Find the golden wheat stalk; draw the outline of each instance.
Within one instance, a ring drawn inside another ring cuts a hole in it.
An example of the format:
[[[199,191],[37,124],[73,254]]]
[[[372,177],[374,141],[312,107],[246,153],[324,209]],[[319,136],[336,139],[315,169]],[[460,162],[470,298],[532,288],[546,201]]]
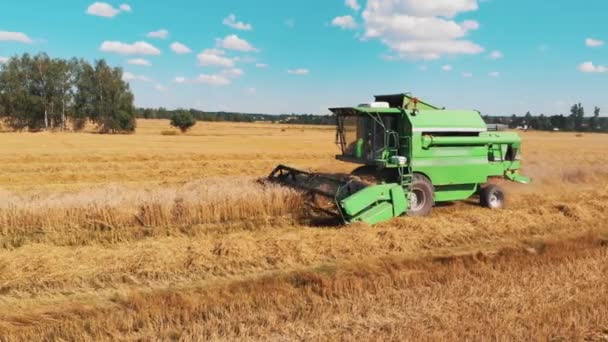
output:
[[[118,185],[107,186],[75,193],[21,195],[5,191],[0,194],[0,234],[4,235],[20,233],[31,234],[38,231],[45,232],[55,229],[88,229],[111,230],[137,226],[150,227],[177,226],[225,222],[235,220],[247,220],[272,216],[278,216],[295,213],[301,206],[301,198],[297,193],[291,190],[273,185],[259,185],[254,180],[232,177],[208,179],[190,182],[180,186],[163,187],[151,190],[132,189]]]

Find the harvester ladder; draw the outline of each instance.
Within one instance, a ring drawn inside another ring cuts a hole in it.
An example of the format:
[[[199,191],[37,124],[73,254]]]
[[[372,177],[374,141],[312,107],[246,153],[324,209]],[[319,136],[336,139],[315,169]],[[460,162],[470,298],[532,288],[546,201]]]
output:
[[[412,150],[411,137],[407,136],[405,137],[401,137],[403,147],[404,145],[407,152],[406,155],[407,160],[406,165],[398,166],[399,173],[400,183],[404,190],[406,194],[410,194],[413,181],[413,170],[411,165],[412,161]]]

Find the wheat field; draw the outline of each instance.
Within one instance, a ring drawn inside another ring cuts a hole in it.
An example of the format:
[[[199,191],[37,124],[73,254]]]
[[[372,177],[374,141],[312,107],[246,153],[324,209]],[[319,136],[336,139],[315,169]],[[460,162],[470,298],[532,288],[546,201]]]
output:
[[[281,163],[322,172],[348,173],[356,166],[335,161],[334,128],[271,124],[201,123],[185,135],[162,135],[169,122],[161,120],[141,120],[136,134],[111,136],[88,133],[0,133],[0,341],[149,340],[199,341],[204,340],[413,340],[577,340],[608,341],[608,136],[596,134],[523,132],[524,173],[534,179],[533,185],[505,184],[509,197],[508,208],[499,212],[480,208],[474,200],[437,207],[429,218],[400,218],[371,227],[363,224],[341,226],[311,218],[299,192],[255,182]]]

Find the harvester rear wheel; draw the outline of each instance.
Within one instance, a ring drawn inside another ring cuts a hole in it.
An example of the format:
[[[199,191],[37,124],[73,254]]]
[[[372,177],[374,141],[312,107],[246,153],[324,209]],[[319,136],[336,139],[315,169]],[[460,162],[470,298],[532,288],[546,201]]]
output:
[[[500,209],[504,208],[505,204],[505,194],[503,190],[499,185],[491,184],[481,189],[480,196],[480,204],[484,207],[492,209]]]
[[[430,214],[434,205],[434,197],[433,199],[434,189],[430,180],[423,175],[418,174],[414,174],[413,181],[411,186],[410,201],[410,207],[407,215],[417,217],[426,216]]]

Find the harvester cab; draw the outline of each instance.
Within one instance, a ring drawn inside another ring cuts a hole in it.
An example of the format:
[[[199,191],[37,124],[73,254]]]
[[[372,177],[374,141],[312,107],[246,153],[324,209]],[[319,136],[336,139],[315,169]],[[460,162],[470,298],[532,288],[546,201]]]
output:
[[[375,96],[375,101],[355,107],[330,108],[336,119],[336,142],[341,152],[335,159],[360,165],[348,179],[338,179],[298,170],[280,164],[269,176],[269,180],[320,195],[331,199],[339,216],[347,223],[361,221],[373,224],[405,214],[412,216],[427,216],[436,203],[460,200],[479,194],[481,205],[494,209],[503,208],[505,200],[504,190],[490,180],[500,178],[527,184],[529,179],[519,174],[521,138],[514,132],[489,131],[479,112],[441,109],[407,94]]]

